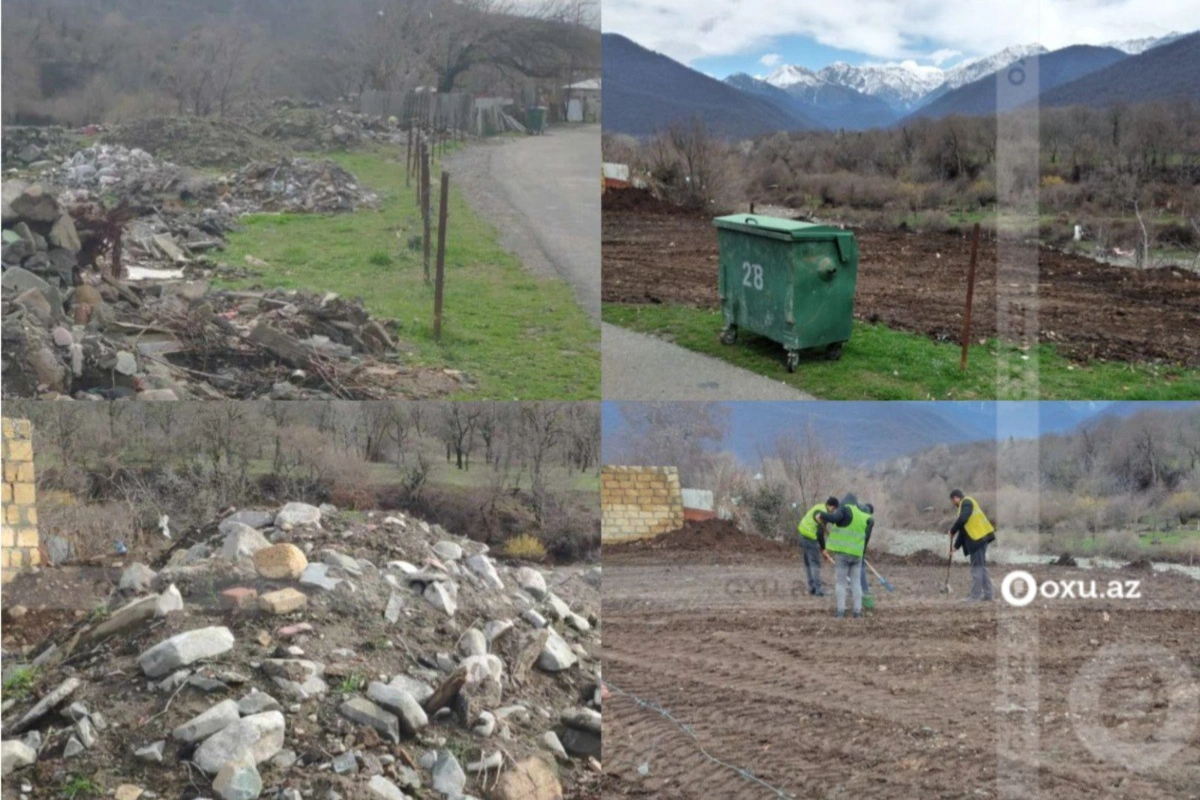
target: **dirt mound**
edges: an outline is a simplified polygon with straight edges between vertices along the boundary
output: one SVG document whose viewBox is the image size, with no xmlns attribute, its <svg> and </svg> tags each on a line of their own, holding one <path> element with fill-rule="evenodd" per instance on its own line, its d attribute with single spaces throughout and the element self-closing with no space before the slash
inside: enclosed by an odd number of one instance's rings
<svg viewBox="0 0 1200 800">
<path fill-rule="evenodd" d="M 32 126 L 11 126 L 5 125 L 0 140 L 0 151 L 2 151 L 2 161 L 5 169 L 21 166 L 26 166 L 43 161 L 58 161 L 80 148 L 84 143 L 82 135 L 72 130 L 55 126 L 38 127 Z"/>
<path fill-rule="evenodd" d="M 60 568 L 48 568 L 5 587 L 5 607 L 24 602 L 31 609 L 4 624 L 6 769 L 9 739 L 19 739 L 26 759 L 5 782 L 34 784 L 33 798 L 59 796 L 67 773 L 90 776 L 98 796 L 124 783 L 152 789 L 164 798 L 214 796 L 207 789 L 239 729 L 263 725 L 253 750 L 265 797 L 333 796 L 373 798 L 382 782 L 392 787 L 378 796 L 402 796 L 396 787 L 454 780 L 460 793 L 484 797 L 498 775 L 535 756 L 556 764 L 543 742 L 550 732 L 564 749 L 555 772 L 566 796 L 580 796 L 599 781 L 599 569 L 531 569 L 490 559 L 484 546 L 403 514 L 345 514 L 332 507 L 291 503 L 278 510 L 245 510 L 182 535 L 155 570 L 137 563 L 124 568 L 120 589 L 106 578 L 102 603 L 61 591 Z M 266 579 L 255 569 L 253 555 L 273 543 L 289 542 L 308 555 L 301 576 Z M 42 640 L 48 610 L 63 611 L 60 624 Z M 183 636 L 187 647 L 158 646 Z M 74 581 L 93 582 L 81 572 Z"/>
<path fill-rule="evenodd" d="M 633 212 L 648 214 L 671 215 L 690 215 L 695 216 L 694 212 L 674 205 L 653 195 L 649 190 L 637 188 L 607 190 L 602 196 L 602 211 Z"/>
<path fill-rule="evenodd" d="M 731 521 L 712 519 L 701 521 L 689 521 L 681 529 L 646 539 L 612 545 L 603 545 L 603 552 L 619 554 L 666 550 L 688 552 L 724 553 L 783 554 L 792 552 L 788 546 L 756 535 L 744 533 Z"/>
<path fill-rule="evenodd" d="M 286 144 L 265 139 L 244 126 L 230 120 L 207 117 L 156 117 L 113 126 L 103 136 L 104 141 L 146 151 L 158 158 L 186 166 L 236 168 L 251 161 L 271 159 L 291 154 Z"/>
<path fill-rule="evenodd" d="M 947 561 L 945 556 L 941 556 L 927 549 L 923 549 L 903 556 L 882 552 L 873 553 L 868 549 L 867 556 L 869 561 L 874 564 L 885 564 L 889 565 L 923 567 L 938 566 L 945 567 Z"/>
<path fill-rule="evenodd" d="M 1024 243 L 1006 248 L 1009 265 L 1000 273 L 1014 304 L 1037 303 L 1038 342 L 1055 344 L 1062 355 L 1082 361 L 1094 359 L 1200 365 L 1200 338 L 1197 311 L 1200 307 L 1200 274 L 1172 268 L 1135 269 L 1112 266 L 1081 256 Z M 602 301 L 612 303 L 672 303 L 712 309 L 720 306 L 717 290 L 717 236 L 709 217 L 666 212 L 643 199 L 632 209 L 619 209 L 605 202 L 602 220 Z M 969 237 L 960 234 L 858 230 L 860 260 L 854 309 L 856 318 L 948 342 L 960 341 L 966 276 L 971 247 Z M 997 309 L 1007 305 L 997 300 L 998 242 L 986 237 L 980 243 L 971 337 L 977 341 L 997 336 Z M 1030 265 L 1018 274 L 1012 265 Z"/>
<path fill-rule="evenodd" d="M 1132 561 L 1125 565 L 1124 569 L 1136 571 L 1152 571 L 1153 567 L 1151 560 L 1145 557 L 1143 557 Z"/>
<path fill-rule="evenodd" d="M 1071 554 L 1064 552 L 1055 561 L 1051 562 L 1053 566 L 1068 567 L 1078 567 L 1077 562 Z"/>
</svg>

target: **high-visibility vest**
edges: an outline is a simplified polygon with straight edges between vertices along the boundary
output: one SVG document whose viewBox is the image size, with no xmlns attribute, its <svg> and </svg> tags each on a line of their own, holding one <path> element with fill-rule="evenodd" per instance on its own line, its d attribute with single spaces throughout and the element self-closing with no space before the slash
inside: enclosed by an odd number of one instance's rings
<svg viewBox="0 0 1200 800">
<path fill-rule="evenodd" d="M 994 533 L 994 526 L 990 522 L 984 513 L 979 503 L 971 497 L 965 497 L 964 502 L 969 501 L 972 505 L 972 513 L 965 524 L 965 528 L 968 535 L 972 540 L 979 540 L 984 538 L 988 535 Z"/>
<path fill-rule="evenodd" d="M 826 510 L 824 503 L 815 505 L 807 511 L 796 528 L 801 537 L 816 541 L 819 524 L 815 518 L 815 514 Z"/>
<path fill-rule="evenodd" d="M 826 548 L 832 551 L 862 558 L 865 547 L 866 531 L 870 515 L 852 505 L 845 505 L 851 515 L 851 523 L 846 526 L 831 526 L 826 541 Z"/>
</svg>

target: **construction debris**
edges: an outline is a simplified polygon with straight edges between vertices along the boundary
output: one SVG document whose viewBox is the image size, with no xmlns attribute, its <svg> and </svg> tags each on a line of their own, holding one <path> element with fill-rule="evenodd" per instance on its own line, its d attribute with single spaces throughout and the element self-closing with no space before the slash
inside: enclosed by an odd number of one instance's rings
<svg viewBox="0 0 1200 800">
<path fill-rule="evenodd" d="M 4 779 L 34 798 L 60 791 L 62 774 L 121 776 L 114 797 L 144 797 L 148 786 L 160 797 L 188 796 L 200 779 L 217 798 L 437 797 L 558 798 L 596 792 L 601 724 L 599 590 L 580 565 L 538 571 L 549 591 L 539 600 L 518 586 L 515 564 L 494 560 L 486 546 L 400 513 L 342 515 L 332 506 L 304 517 L 302 504 L 288 504 L 288 513 L 237 513 L 182 536 L 153 560 L 154 576 L 134 603 L 155 606 L 161 593 L 178 592 L 182 602 L 163 616 L 127 614 L 128 599 L 115 591 L 97 612 L 57 628 L 46 641 L 3 654 L 6 674 L 40 662 L 32 692 L 5 700 L 3 758 Z M 264 578 L 240 554 L 248 521 L 266 541 L 293 546 L 340 580 L 330 589 L 315 588 L 288 578 Z M 305 598 L 281 618 L 252 604 L 226 611 L 215 593 L 236 588 L 262 595 L 285 593 Z M 571 654 L 571 664 L 553 672 L 528 666 L 545 652 L 549 633 Z M 553 618 L 566 611 L 589 621 L 587 633 L 565 622 L 540 631 L 522 617 L 538 608 Z M 459 607 L 452 616 L 420 599 L 430 585 L 451 586 Z M 399 602 L 394 620 L 384 618 L 384 607 Z M 495 581 L 477 574 L 485 562 Z"/>
</svg>

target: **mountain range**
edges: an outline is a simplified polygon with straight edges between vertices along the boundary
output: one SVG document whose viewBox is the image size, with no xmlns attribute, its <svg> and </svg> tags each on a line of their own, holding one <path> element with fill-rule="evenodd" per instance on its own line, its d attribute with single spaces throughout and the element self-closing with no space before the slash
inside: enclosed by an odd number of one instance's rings
<svg viewBox="0 0 1200 800">
<path fill-rule="evenodd" d="M 1114 42 L 1099 46 L 1077 45 L 1050 51 L 1038 43 L 1010 47 L 985 57 L 966 60 L 948 69 L 906 62 L 902 64 L 856 66 L 840 61 L 818 70 L 784 64 L 764 78 L 738 73 L 720 82 L 615 34 L 603 35 L 605 129 L 644 136 L 663 127 L 669 120 L 698 115 L 723 136 L 752 136 L 767 132 L 819 128 L 860 130 L 891 125 L 901 120 L 920 117 L 935 118 L 956 114 L 981 115 L 997 111 L 996 74 L 1037 56 L 1039 101 L 1047 105 L 1135 103 L 1153 99 L 1198 98 L 1200 83 L 1192 77 L 1200 71 L 1200 33 L 1170 35 Z M 735 108 L 720 109 L 722 94 L 713 84 L 722 84 L 742 95 Z M 626 98 L 636 101 L 631 112 Z M 1002 97 L 1000 110 L 1009 110 Z M 758 101 L 746 106 L 746 97 Z"/>
</svg>

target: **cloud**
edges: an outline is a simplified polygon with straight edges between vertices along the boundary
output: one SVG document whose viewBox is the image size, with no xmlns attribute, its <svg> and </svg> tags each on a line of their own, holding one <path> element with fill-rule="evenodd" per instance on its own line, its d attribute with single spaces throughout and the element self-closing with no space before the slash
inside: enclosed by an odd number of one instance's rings
<svg viewBox="0 0 1200 800">
<path fill-rule="evenodd" d="M 1200 29 L 1200 17 L 1195 0 L 998 0 L 964 3 L 959 0 L 856 0 L 852 3 L 807 3 L 803 15 L 747 14 L 743 0 L 603 0 L 603 30 L 621 34 L 684 63 L 710 57 L 744 55 L 778 48 L 780 39 L 801 37 L 884 61 L 911 59 L 927 61 L 952 51 L 973 56 L 990 54 L 1008 46 L 1038 42 L 1051 49 L 1082 43 L 1092 44 Z"/>
<path fill-rule="evenodd" d="M 765 66 L 770 67 L 777 65 L 781 61 L 781 56 L 776 53 L 769 53 L 764 55 L 759 59 L 759 63 Z"/>
<path fill-rule="evenodd" d="M 955 49 L 943 48 L 932 53 L 926 58 L 934 64 L 939 66 L 949 60 L 954 59 L 963 55 L 961 51 Z"/>
</svg>

